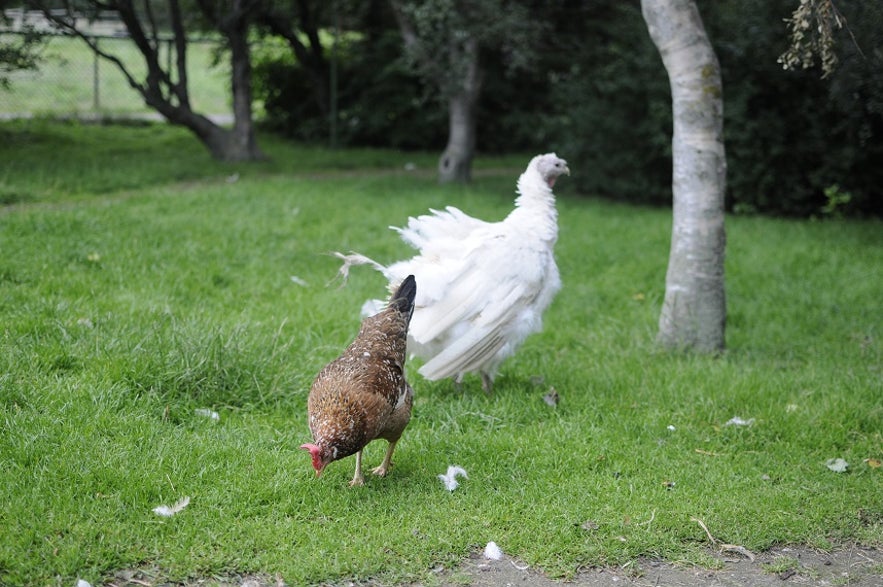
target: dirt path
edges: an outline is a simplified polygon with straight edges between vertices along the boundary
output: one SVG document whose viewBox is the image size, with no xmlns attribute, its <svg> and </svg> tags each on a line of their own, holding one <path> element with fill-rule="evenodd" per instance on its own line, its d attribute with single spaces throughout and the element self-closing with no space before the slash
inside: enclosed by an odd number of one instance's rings
<svg viewBox="0 0 883 587">
<path fill-rule="evenodd" d="M 582 572 L 571 581 L 566 582 L 554 581 L 516 561 L 505 557 L 499 561 L 489 561 L 481 557 L 474 557 L 465 562 L 461 569 L 441 577 L 440 587 L 516 587 L 520 586 L 541 587 L 729 587 L 785 587 L 792 585 L 868 587 L 883 587 L 883 551 L 853 546 L 827 553 L 804 547 L 781 547 L 756 555 L 754 562 L 740 555 L 711 553 L 723 566 L 718 570 L 700 569 L 644 560 L 624 568 L 591 569 Z"/>
<path fill-rule="evenodd" d="M 468 559 L 457 569 L 439 572 L 424 583 L 414 584 L 406 587 L 771 587 L 814 586 L 883 587 L 883 550 L 858 546 L 846 546 L 827 552 L 800 546 L 778 547 L 764 553 L 754 554 L 754 561 L 740 554 L 712 551 L 708 553 L 721 564 L 718 569 L 706 569 L 642 559 L 624 567 L 587 569 L 568 581 L 556 581 L 520 561 L 504 556 L 499 560 L 487 560 L 479 553 Z M 197 579 L 175 587 L 287 587 L 280 577 L 250 575 Z M 174 587 L 156 580 L 155 575 L 143 570 L 121 572 L 108 584 L 117 587 Z M 322 587 L 387 587 L 388 583 L 342 581 Z"/>
</svg>

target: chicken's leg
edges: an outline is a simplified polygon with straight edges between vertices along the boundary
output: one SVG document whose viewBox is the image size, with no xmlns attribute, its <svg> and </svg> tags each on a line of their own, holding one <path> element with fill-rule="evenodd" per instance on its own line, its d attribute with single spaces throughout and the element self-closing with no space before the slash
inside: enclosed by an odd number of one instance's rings
<svg viewBox="0 0 883 587">
<path fill-rule="evenodd" d="M 361 468 L 362 452 L 361 450 L 356 453 L 356 466 L 355 473 L 353 478 L 349 484 L 351 486 L 364 486 L 364 477 Z"/>
<path fill-rule="evenodd" d="M 483 389 L 486 393 L 491 394 L 493 389 L 493 378 L 485 372 L 481 372 L 482 386 Z"/>
<path fill-rule="evenodd" d="M 385 476 L 391 468 L 392 464 L 391 460 L 397 441 L 390 441 L 385 457 L 380 466 L 379 466 L 371 471 L 376 475 L 381 476 Z"/>
</svg>

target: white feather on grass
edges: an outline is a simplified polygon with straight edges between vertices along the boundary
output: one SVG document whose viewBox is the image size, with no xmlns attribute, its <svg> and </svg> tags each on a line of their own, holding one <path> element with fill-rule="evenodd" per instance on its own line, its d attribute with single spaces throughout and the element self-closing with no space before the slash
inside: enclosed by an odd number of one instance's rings
<svg viewBox="0 0 883 587">
<path fill-rule="evenodd" d="M 495 542 L 491 541 L 486 546 L 484 552 L 484 558 L 491 560 L 501 560 L 503 556 L 503 552 L 500 548 Z"/>
<path fill-rule="evenodd" d="M 220 417 L 218 413 L 212 410 L 204 408 L 199 408 L 195 410 L 195 415 L 205 417 L 215 421 L 219 421 Z"/>
<path fill-rule="evenodd" d="M 164 517 L 171 517 L 178 513 L 188 506 L 190 500 L 190 496 L 186 496 L 171 506 L 161 505 L 153 509 L 153 512 Z"/>
<path fill-rule="evenodd" d="M 448 467 L 446 474 L 439 474 L 438 477 L 442 482 L 448 491 L 453 491 L 458 487 L 459 483 L 456 478 L 459 474 L 468 480 L 467 472 L 461 466 L 452 465 Z"/>
<path fill-rule="evenodd" d="M 751 426 L 755 423 L 755 419 L 753 418 L 746 420 L 738 416 L 735 416 L 725 423 L 725 426 Z"/>
<path fill-rule="evenodd" d="M 848 469 L 849 465 L 847 461 L 841 458 L 833 458 L 827 460 L 825 464 L 828 469 L 834 472 L 839 473 L 845 473 Z"/>
</svg>

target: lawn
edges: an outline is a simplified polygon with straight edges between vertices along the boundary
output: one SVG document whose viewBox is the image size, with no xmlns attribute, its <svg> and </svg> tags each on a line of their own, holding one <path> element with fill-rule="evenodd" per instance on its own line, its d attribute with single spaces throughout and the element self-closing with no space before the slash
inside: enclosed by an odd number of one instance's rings
<svg viewBox="0 0 883 587">
<path fill-rule="evenodd" d="M 567 191 L 567 178 L 559 182 L 560 236 L 557 253 L 564 286 L 546 316 L 545 327 L 505 364 L 490 397 L 472 377 L 459 392 L 450 381 L 427 382 L 407 365 L 416 394 L 413 418 L 396 451 L 396 466 L 388 477 L 349 489 L 353 459 L 335 462 L 317 479 L 300 444 L 309 440 L 305 404 L 312 377 L 354 337 L 362 300 L 383 294 L 384 282 L 370 269 L 355 270 L 345 288 L 330 283 L 339 265 L 329 251 L 354 249 L 386 262 L 409 253 L 388 225 L 449 203 L 485 219 L 500 219 L 511 209 L 515 179 L 529 157 L 479 158 L 477 180 L 469 187 L 436 185 L 433 154 L 311 149 L 261 137 L 272 162 L 231 166 L 214 163 L 188 134 L 165 126 L 110 127 L 18 122 L 0 126 L 0 444 L 0 585 L 73 585 L 78 577 L 99 585 L 123 569 L 150 569 L 159 582 L 257 572 L 280 576 L 289 584 L 372 578 L 385 582 L 427 580 L 434 566 L 453 566 L 488 542 L 559 578 L 586 566 L 623 564 L 644 556 L 709 565 L 707 528 L 718 541 L 758 551 L 777 544 L 798 543 L 825 549 L 851 542 L 883 546 L 883 271 L 883 227 L 879 221 L 795 221 L 739 216 L 728 219 L 728 352 L 718 359 L 661 352 L 654 344 L 670 236 L 670 211 L 613 204 Z M 449 493 L 436 477 L 454 463 L 470 475 Z M 152 509 L 188 497 L 190 504 L 174 517 L 159 517 Z M 368 468 L 383 458 L 384 442 L 365 451 Z M 850 464 L 845 472 L 834 472 L 825 463 L 839 457 Z M 552 408 L 541 399 L 554 386 L 562 399 Z"/>
<path fill-rule="evenodd" d="M 10 89 L 0 88 L 0 114 L 13 115 L 80 115 L 88 113 L 117 116 L 156 114 L 144 104 L 143 98 L 131 87 L 116 65 L 102 59 L 97 59 L 89 47 L 80 39 L 60 36 L 49 38 L 42 52 L 43 58 L 37 71 L 17 71 L 9 73 Z M 199 112 L 209 115 L 225 115 L 231 112 L 228 65 L 224 60 L 216 61 L 217 44 L 210 42 L 190 42 L 188 46 L 188 78 L 192 106 Z M 130 38 L 100 38 L 99 43 L 101 49 L 114 55 L 124 62 L 139 82 L 143 82 L 144 62 Z M 166 46 L 162 47 L 160 57 L 166 66 Z"/>
</svg>

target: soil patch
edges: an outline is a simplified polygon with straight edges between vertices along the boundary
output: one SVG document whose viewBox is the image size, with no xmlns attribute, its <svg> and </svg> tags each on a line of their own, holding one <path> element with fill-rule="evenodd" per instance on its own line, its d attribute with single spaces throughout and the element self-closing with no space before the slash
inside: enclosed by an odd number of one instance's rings
<svg viewBox="0 0 883 587">
<path fill-rule="evenodd" d="M 541 587 L 658 587 L 773 587 L 785 587 L 792 585 L 868 587 L 883 587 L 883 551 L 855 546 L 824 552 L 805 547 L 790 546 L 777 548 L 755 555 L 753 561 L 746 557 L 715 552 L 708 553 L 720 563 L 720 568 L 712 570 L 650 560 L 641 560 L 626 567 L 589 569 L 581 572 L 570 581 L 555 581 L 517 561 L 506 557 L 498 561 L 491 561 L 478 557 L 470 558 L 461 568 L 442 578 L 441 587 L 516 587 L 520 586 Z"/>
<path fill-rule="evenodd" d="M 709 555 L 719 563 L 714 569 L 710 569 L 645 559 L 620 567 L 586 569 L 568 581 L 554 580 L 518 560 L 504 555 L 501 560 L 487 560 L 479 553 L 466 560 L 459 568 L 440 572 L 426 583 L 414 584 L 407 587 L 752 587 L 826 586 L 883 587 L 883 550 L 854 545 L 841 547 L 828 553 L 803 546 L 778 547 L 762 553 L 753 553 L 754 561 L 740 554 L 710 551 Z M 243 576 L 213 577 L 191 581 L 178 587 L 287 587 L 280 577 L 249 575 Z M 173 587 L 156 581 L 148 570 L 122 572 L 106 585 L 117 587 Z M 387 583 L 342 581 L 325 587 L 385 587 Z"/>
</svg>

